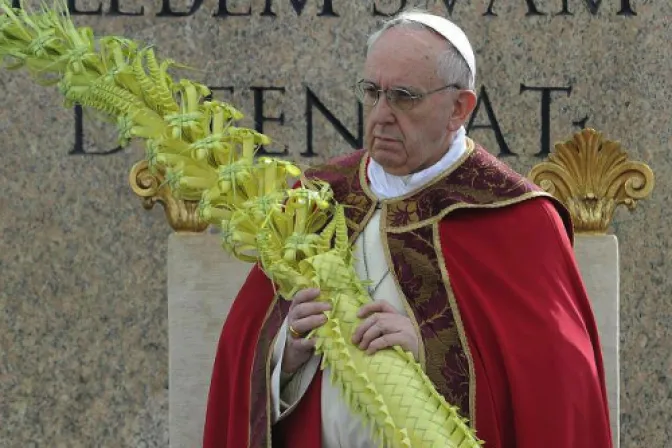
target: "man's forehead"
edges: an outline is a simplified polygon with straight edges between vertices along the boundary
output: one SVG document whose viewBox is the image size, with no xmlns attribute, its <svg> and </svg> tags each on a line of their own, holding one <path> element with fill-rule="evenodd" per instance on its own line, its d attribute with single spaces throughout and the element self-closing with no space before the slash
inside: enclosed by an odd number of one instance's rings
<svg viewBox="0 0 672 448">
<path fill-rule="evenodd" d="M 438 36 L 428 30 L 407 29 L 394 27 L 382 34 L 378 41 L 374 43 L 367 56 L 364 65 L 364 76 L 368 79 L 378 83 L 398 85 L 412 85 L 419 82 L 423 83 L 437 77 L 438 57 L 442 50 L 446 49 L 447 43 Z"/>
</svg>

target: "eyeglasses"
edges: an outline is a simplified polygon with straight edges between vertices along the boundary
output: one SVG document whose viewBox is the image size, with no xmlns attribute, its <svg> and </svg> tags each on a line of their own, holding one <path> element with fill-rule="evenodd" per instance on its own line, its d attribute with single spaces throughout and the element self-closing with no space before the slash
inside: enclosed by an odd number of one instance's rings
<svg viewBox="0 0 672 448">
<path fill-rule="evenodd" d="M 373 107 L 377 104 L 381 92 L 385 94 L 389 104 L 394 108 L 403 111 L 407 111 L 413 108 L 422 100 L 429 95 L 444 90 L 453 88 L 460 89 L 459 84 L 450 84 L 425 93 L 413 92 L 403 88 L 382 89 L 374 83 L 364 80 L 359 80 L 355 86 L 355 93 L 358 99 L 364 105 L 368 107 Z"/>
</svg>

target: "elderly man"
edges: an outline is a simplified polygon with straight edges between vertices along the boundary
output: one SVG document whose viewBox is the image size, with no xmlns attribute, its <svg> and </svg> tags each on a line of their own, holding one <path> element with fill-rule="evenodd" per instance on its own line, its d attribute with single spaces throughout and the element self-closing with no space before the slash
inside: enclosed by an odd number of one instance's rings
<svg viewBox="0 0 672 448">
<path fill-rule="evenodd" d="M 369 354 L 398 345 L 413 353 L 439 391 L 467 417 L 486 447 L 529 448 L 606 448 L 612 446 L 602 363 L 596 326 L 571 247 L 572 226 L 562 207 L 465 136 L 464 124 L 475 106 L 475 60 L 469 41 L 460 29 L 444 18 L 422 13 L 402 13 L 370 38 L 362 80 L 357 83 L 356 92 L 366 110 L 365 148 L 313 169 L 307 175 L 329 181 L 339 202 L 346 204 L 351 238 L 355 243 L 359 276 L 371 280 L 370 293 L 374 300 L 360 310 L 362 322 L 352 341 Z M 258 268 L 253 269 L 234 303 L 222 333 L 212 379 L 204 441 L 205 448 L 278 446 L 292 448 L 375 447 L 367 432 L 329 381 L 329 372 L 319 370 L 320 358 L 314 354 L 314 341 L 303 336 L 324 322 L 328 305 L 314 301 L 320 291 L 302 290 L 291 303 L 275 299 L 272 285 Z"/>
</svg>

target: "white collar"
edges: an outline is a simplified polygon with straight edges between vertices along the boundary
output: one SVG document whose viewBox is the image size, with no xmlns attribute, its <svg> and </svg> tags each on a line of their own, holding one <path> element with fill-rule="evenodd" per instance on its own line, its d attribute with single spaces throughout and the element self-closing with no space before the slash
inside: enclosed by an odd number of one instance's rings
<svg viewBox="0 0 672 448">
<path fill-rule="evenodd" d="M 403 196 L 424 186 L 440 174 L 454 165 L 467 150 L 465 129 L 462 126 L 457 132 L 453 140 L 449 149 L 439 161 L 433 165 L 423 170 L 413 174 L 404 176 L 398 176 L 387 173 L 373 158 L 369 158 L 367 173 L 372 192 L 380 199 L 385 199 Z"/>
</svg>

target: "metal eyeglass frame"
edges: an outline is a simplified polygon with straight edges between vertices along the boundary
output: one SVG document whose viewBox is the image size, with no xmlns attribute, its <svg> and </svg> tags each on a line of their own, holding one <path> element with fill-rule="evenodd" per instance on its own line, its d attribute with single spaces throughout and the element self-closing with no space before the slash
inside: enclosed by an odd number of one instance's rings
<svg viewBox="0 0 672 448">
<path fill-rule="evenodd" d="M 427 92 L 421 93 L 415 93 L 403 88 L 398 88 L 382 89 L 373 82 L 361 79 L 355 84 L 355 94 L 360 102 L 368 107 L 375 107 L 379 101 L 381 92 L 385 94 L 388 102 L 393 108 L 406 111 L 413 109 L 418 103 L 431 94 L 452 88 L 457 89 L 461 89 L 460 85 L 455 83 L 443 86 Z M 370 85 L 377 94 L 372 104 L 370 104 L 364 101 L 365 92 L 362 86 L 365 85 Z M 397 93 L 396 98 L 399 98 L 399 94 L 406 95 L 409 100 L 410 98 L 410 106 L 406 108 L 400 107 L 394 95 L 395 91 Z"/>
</svg>

